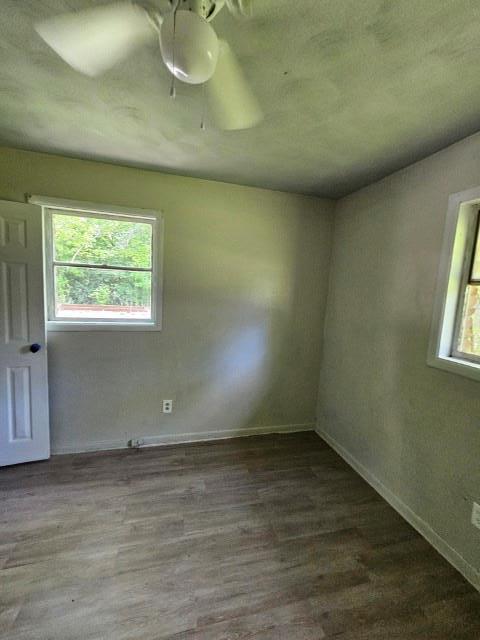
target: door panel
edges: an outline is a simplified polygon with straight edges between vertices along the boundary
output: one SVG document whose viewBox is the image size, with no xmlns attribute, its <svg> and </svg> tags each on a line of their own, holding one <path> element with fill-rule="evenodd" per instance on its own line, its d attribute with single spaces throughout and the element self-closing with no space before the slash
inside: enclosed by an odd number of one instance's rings
<svg viewBox="0 0 480 640">
<path fill-rule="evenodd" d="M 4 262 L 2 265 L 2 271 L 4 275 L 4 279 L 6 324 L 6 330 L 5 339 L 7 344 L 20 341 L 28 341 L 28 311 L 27 288 L 27 273 L 26 264 L 10 263 Z"/>
<path fill-rule="evenodd" d="M 0 246 L 4 247 L 6 246 L 13 247 L 17 246 L 26 247 L 26 242 L 25 221 L 17 218 L 11 218 L 0 216 Z"/>
<path fill-rule="evenodd" d="M 7 368 L 7 409 L 10 441 L 25 440 L 25 439 L 32 440 L 32 431 L 31 408 L 30 402 L 31 394 L 31 388 L 30 367 L 15 367 L 13 368 Z"/>
<path fill-rule="evenodd" d="M 40 206 L 0 201 L 0 466 L 48 458 L 50 454 L 46 336 L 43 293 L 42 219 Z M 43 348 L 35 354 L 30 351 L 31 343 L 39 343 Z"/>
</svg>

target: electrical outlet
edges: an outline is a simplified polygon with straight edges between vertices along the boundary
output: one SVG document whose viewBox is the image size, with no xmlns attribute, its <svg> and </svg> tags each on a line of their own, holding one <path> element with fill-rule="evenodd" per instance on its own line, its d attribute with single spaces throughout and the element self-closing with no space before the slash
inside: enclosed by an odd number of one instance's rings
<svg viewBox="0 0 480 640">
<path fill-rule="evenodd" d="M 162 409 L 163 413 L 168 414 L 172 413 L 173 409 L 173 400 L 163 400 L 163 402 Z"/>
<path fill-rule="evenodd" d="M 479 504 L 474 502 L 473 504 L 472 515 L 472 519 L 471 521 L 473 525 L 474 526 L 479 529 L 480 529 L 480 506 Z"/>
</svg>

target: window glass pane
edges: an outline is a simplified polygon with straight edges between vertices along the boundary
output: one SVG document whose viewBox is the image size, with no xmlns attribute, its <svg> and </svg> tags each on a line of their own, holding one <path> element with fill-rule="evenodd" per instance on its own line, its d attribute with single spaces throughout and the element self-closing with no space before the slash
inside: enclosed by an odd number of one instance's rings
<svg viewBox="0 0 480 640">
<path fill-rule="evenodd" d="M 104 319 L 121 319 L 146 320 L 151 319 L 151 272 L 124 271 L 77 267 L 55 266 L 55 309 L 57 318 Z"/>
<path fill-rule="evenodd" d="M 471 355 L 480 356 L 480 285 L 468 285 L 466 291 L 459 334 L 457 349 L 460 352 Z"/>
<path fill-rule="evenodd" d="M 474 260 L 473 258 L 473 263 L 471 277 L 472 280 L 480 280 L 480 225 L 479 225 L 476 242 Z"/>
<path fill-rule="evenodd" d="M 147 223 L 126 221 L 120 221 L 115 219 L 87 217 L 52 213 L 54 256 L 55 261 L 130 267 L 150 268 L 152 263 L 152 225 Z"/>
</svg>

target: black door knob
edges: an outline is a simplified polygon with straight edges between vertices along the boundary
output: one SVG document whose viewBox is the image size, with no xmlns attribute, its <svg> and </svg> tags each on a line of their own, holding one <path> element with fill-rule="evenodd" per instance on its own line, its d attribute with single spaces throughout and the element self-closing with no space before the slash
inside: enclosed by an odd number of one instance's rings
<svg viewBox="0 0 480 640">
<path fill-rule="evenodd" d="M 35 354 L 41 350 L 41 345 L 37 343 L 33 343 L 30 347 L 30 351 Z"/>
</svg>

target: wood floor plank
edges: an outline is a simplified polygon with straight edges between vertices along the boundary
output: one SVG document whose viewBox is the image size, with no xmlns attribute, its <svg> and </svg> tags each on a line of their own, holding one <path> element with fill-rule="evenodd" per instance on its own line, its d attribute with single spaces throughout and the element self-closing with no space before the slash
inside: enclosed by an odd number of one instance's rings
<svg viewBox="0 0 480 640">
<path fill-rule="evenodd" d="M 270 435 L 168 447 L 59 456 L 50 461 L 0 469 L 0 635 L 3 640 L 255 640 L 378 640 L 412 639 L 457 640 L 480 638 L 480 595 L 420 537 L 387 503 L 313 433 Z"/>
</svg>

